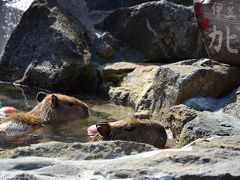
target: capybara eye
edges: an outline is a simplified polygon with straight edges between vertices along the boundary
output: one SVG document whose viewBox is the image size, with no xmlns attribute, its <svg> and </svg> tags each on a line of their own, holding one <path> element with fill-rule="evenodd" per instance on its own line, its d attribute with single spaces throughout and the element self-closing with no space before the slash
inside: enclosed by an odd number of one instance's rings
<svg viewBox="0 0 240 180">
<path fill-rule="evenodd" d="M 74 104 L 73 102 L 69 102 L 68 105 L 72 107 Z"/>
<path fill-rule="evenodd" d="M 124 128 L 125 130 L 130 132 L 131 131 L 135 129 L 135 127 L 133 126 L 128 126 Z"/>
</svg>

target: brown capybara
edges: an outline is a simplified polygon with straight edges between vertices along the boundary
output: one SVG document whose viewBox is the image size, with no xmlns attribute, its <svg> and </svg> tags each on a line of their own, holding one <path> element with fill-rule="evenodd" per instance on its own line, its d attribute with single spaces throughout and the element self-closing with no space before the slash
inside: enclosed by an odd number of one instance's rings
<svg viewBox="0 0 240 180">
<path fill-rule="evenodd" d="M 167 134 L 164 127 L 158 122 L 156 121 L 145 121 L 132 119 L 130 120 L 122 120 L 111 123 L 105 122 L 100 122 L 96 124 L 97 131 L 98 133 L 94 136 L 93 141 L 108 140 L 116 140 L 133 141 L 143 143 L 150 144 L 158 148 L 162 147 L 166 144 L 167 140 Z"/>
<path fill-rule="evenodd" d="M 38 127 L 65 122 L 75 119 L 88 118 L 89 114 L 88 106 L 83 102 L 78 99 L 73 97 L 60 94 L 47 94 L 39 91 L 36 98 L 38 103 L 31 111 L 27 112 L 18 112 L 11 115 L 4 119 L 0 123 L 0 131 L 6 135 L 10 136 L 21 135 L 26 133 Z"/>
</svg>

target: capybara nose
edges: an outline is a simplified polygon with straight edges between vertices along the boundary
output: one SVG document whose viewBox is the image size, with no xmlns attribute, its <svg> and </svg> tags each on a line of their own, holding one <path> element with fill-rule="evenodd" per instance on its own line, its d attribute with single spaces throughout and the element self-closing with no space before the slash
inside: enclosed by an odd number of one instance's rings
<svg viewBox="0 0 240 180">
<path fill-rule="evenodd" d="M 97 135 L 97 129 L 95 124 L 93 125 L 92 125 L 87 128 L 87 132 L 90 137 L 94 137 L 95 135 L 96 133 Z"/>
<path fill-rule="evenodd" d="M 0 112 L 7 114 L 12 114 L 17 112 L 19 111 L 15 108 L 13 107 L 9 107 L 8 106 L 0 108 Z"/>
</svg>

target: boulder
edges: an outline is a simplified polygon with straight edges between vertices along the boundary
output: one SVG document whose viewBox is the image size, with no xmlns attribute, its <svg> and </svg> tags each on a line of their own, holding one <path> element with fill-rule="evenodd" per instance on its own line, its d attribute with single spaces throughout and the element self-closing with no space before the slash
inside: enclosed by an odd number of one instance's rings
<svg viewBox="0 0 240 180">
<path fill-rule="evenodd" d="M 103 67 L 101 71 L 101 76 L 105 83 L 110 82 L 112 83 L 109 88 L 108 93 L 110 100 L 116 103 L 132 105 L 136 111 L 143 110 L 149 110 L 151 104 L 152 98 L 153 93 L 152 88 L 154 76 L 155 76 L 159 67 L 158 65 L 141 64 L 127 63 L 122 62 L 118 63 L 109 64 Z"/>
<path fill-rule="evenodd" d="M 184 104 L 190 108 L 194 109 L 198 111 L 209 111 L 214 112 L 219 111 L 229 115 L 235 118 L 240 119 L 239 108 L 240 108 L 239 105 L 239 95 L 240 91 L 239 87 L 233 90 L 233 91 L 225 96 L 219 98 L 215 98 L 206 96 L 198 96 L 190 98 L 185 101 L 184 100 Z"/>
<path fill-rule="evenodd" d="M 193 11 L 189 8 L 164 1 L 157 1 L 155 2 L 149 2 L 139 5 L 127 8 L 118 9 L 109 14 L 102 23 L 100 23 L 97 27 L 110 32 L 129 47 L 133 48 L 142 53 L 146 59 L 145 61 L 170 63 L 187 59 L 203 57 L 207 57 L 196 22 Z"/>
<path fill-rule="evenodd" d="M 233 91 L 228 98 L 229 98 L 228 104 L 221 108 L 220 111 L 222 111 L 222 112 L 231 116 L 240 120 L 240 111 L 239 113 L 240 107 L 240 89 L 239 87 Z"/>
<path fill-rule="evenodd" d="M 18 147 L 14 149 L 10 150 L 4 150 L 0 151 L 0 158 L 13 158 L 33 156 L 42 157 L 56 158 L 60 157 L 75 160 L 82 160 L 105 159 L 112 159 L 128 155 L 131 155 L 143 152 L 151 151 L 157 149 L 150 145 L 135 142 L 117 141 L 102 141 L 104 142 L 98 141 L 100 142 L 86 143 L 73 143 L 51 142 L 35 144 L 30 146 L 22 147 Z"/>
<path fill-rule="evenodd" d="M 157 1 L 155 0 L 113 0 L 86 0 L 87 5 L 90 12 L 89 11 L 89 15 L 93 23 L 97 28 L 97 25 L 102 23 L 104 20 L 113 10 L 121 8 L 126 7 L 134 6 L 139 4 L 152 1 Z"/>
<path fill-rule="evenodd" d="M 120 62 L 144 63 L 145 59 L 142 53 L 128 46 L 121 41 L 111 33 L 106 31 L 107 32 L 102 32 L 98 30 L 96 30 L 95 37 L 91 53 L 92 53 L 92 60 L 97 66 L 101 66 L 107 63 Z M 90 15 L 94 24 L 102 19 L 106 15 L 103 15 L 95 14 L 97 12 L 91 12 Z M 95 16 L 97 17 L 92 17 Z"/>
<path fill-rule="evenodd" d="M 109 44 L 104 42 L 104 43 L 98 46 L 97 52 L 102 58 L 109 59 L 113 59 L 116 55 L 116 53 L 112 46 Z"/>
<path fill-rule="evenodd" d="M 93 39 L 93 27 L 89 19 L 86 4 L 84 1 L 73 1 L 55 0 L 51 1 L 45 0 L 35 0 L 30 7 L 24 14 L 19 24 L 11 35 L 0 63 L 0 74 L 1 80 L 8 81 L 15 81 L 32 86 L 36 86 L 53 90 L 59 90 L 59 88 L 64 91 L 91 89 L 90 87 L 93 77 L 92 66 L 90 62 L 91 56 L 90 49 Z"/>
<path fill-rule="evenodd" d="M 177 140 L 179 140 L 180 135 L 183 128 L 185 124 L 191 121 L 196 118 L 199 112 L 186 106 L 182 104 L 174 106 L 172 106 L 169 110 L 169 111 L 161 120 L 161 122 L 165 128 L 170 129 L 173 135 L 173 139 L 174 138 Z"/>
<path fill-rule="evenodd" d="M 213 112 L 215 113 L 205 111 L 201 113 L 195 118 L 195 119 L 187 123 L 182 130 L 180 137 L 180 141 L 178 145 L 183 146 L 199 138 L 205 138 L 214 136 L 228 136 L 239 135 L 240 133 L 240 121 L 236 119 L 221 112 Z"/>
<path fill-rule="evenodd" d="M 90 11 L 95 10 L 101 10 L 108 11 L 120 8 L 133 6 L 136 5 L 146 2 L 153 1 L 157 1 L 155 0 L 113 0 L 85 0 Z"/>
<path fill-rule="evenodd" d="M 132 179 L 136 178 L 143 179 L 207 179 L 211 180 L 222 179 L 240 179 L 239 163 L 240 155 L 239 149 L 240 147 L 240 136 L 234 136 L 232 137 L 219 137 L 208 139 L 200 139 L 191 144 L 180 149 L 160 150 L 155 150 L 122 157 L 117 157 L 114 159 L 108 159 L 84 160 L 84 155 L 80 158 L 72 158 L 82 151 L 79 147 L 84 147 L 84 145 L 70 144 L 58 147 L 51 149 L 46 144 L 34 145 L 31 147 L 23 147 L 26 151 L 13 158 L 7 154 L 13 151 L 21 151 L 19 150 L 5 150 L 6 159 L 1 155 L 0 164 L 0 179 L 6 179 L 10 178 L 14 179 L 35 179 L 120 179 Z M 99 152 L 104 151 L 110 153 L 110 157 L 115 155 L 116 149 L 112 149 L 111 142 L 105 145 L 102 141 L 98 146 L 93 146 L 96 150 L 93 149 L 90 151 L 93 157 Z M 126 148 L 122 145 L 117 152 L 125 154 L 122 148 L 131 153 L 131 146 L 128 146 L 125 141 Z M 72 156 L 68 157 L 66 154 L 71 151 Z M 136 145 L 133 143 L 133 150 Z M 90 153 L 87 151 L 86 156 Z M 49 156 L 52 152 L 53 156 Z M 33 154 L 35 150 L 37 153 Z M 45 152 L 48 154 L 44 156 Z"/>
<path fill-rule="evenodd" d="M 93 10 L 89 12 L 89 16 L 92 21 L 93 25 L 97 26 L 97 25 L 102 23 L 107 16 L 112 12 L 110 11 L 97 10 Z"/>
<path fill-rule="evenodd" d="M 167 0 L 167 1 L 177 4 L 188 6 L 192 6 L 193 4 L 193 0 Z"/>
<path fill-rule="evenodd" d="M 182 104 L 183 102 L 191 97 L 198 96 L 203 96 L 220 97 L 225 95 L 229 93 L 236 87 L 240 84 L 240 79 L 238 78 L 240 74 L 240 69 L 237 67 L 231 66 L 206 59 L 194 59 L 192 60 L 188 60 L 168 65 L 164 65 L 159 68 L 157 73 L 155 77 L 153 88 L 153 104 L 151 110 L 154 118 L 159 120 L 162 116 L 168 112 L 170 107 L 174 105 Z"/>
<path fill-rule="evenodd" d="M 117 52 L 119 48 L 118 40 L 113 37 L 110 33 L 106 32 L 99 36 L 97 45 L 96 46 L 96 52 L 99 56 L 108 60 L 112 60 L 113 59 L 117 56 Z"/>
<path fill-rule="evenodd" d="M 197 97 L 192 97 L 188 99 L 184 102 L 185 105 L 199 111 L 212 111 L 210 112 L 216 111 L 223 106 L 224 106 L 223 102 L 224 101 L 222 100 L 226 98 L 216 98 L 205 96 L 195 96 Z"/>
<path fill-rule="evenodd" d="M 23 13 L 24 12 L 20 10 L 9 6 L 6 6 L 6 3 L 10 1 L 1 1 L 0 4 L 0 56 L 2 55 L 3 51 L 11 33 L 17 25 L 19 22 Z"/>
<path fill-rule="evenodd" d="M 139 65 L 134 63 L 126 62 L 118 62 L 114 63 L 109 63 L 103 66 L 99 69 L 101 77 L 104 83 L 105 82 L 111 82 L 116 86 L 120 86 L 121 82 L 122 82 L 124 77 L 131 72 L 134 71 L 135 68 L 141 66 Z"/>
</svg>

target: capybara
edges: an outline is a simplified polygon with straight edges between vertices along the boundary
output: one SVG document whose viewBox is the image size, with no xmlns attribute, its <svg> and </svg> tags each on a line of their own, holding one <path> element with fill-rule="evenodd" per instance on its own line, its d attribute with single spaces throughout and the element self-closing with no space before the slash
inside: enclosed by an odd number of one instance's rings
<svg viewBox="0 0 240 180">
<path fill-rule="evenodd" d="M 75 119 L 88 118 L 89 114 L 88 106 L 83 102 L 78 99 L 73 97 L 60 94 L 47 94 L 40 91 L 37 95 L 36 99 L 38 103 L 31 111 L 27 112 L 17 112 L 12 114 L 8 116 L 4 119 L 0 121 L 0 132 L 1 132 L 9 136 L 21 135 L 26 133 L 38 127 L 65 122 Z"/>
<path fill-rule="evenodd" d="M 164 127 L 158 122 L 156 121 L 146 121 L 131 119 L 129 120 L 122 120 L 110 123 L 106 122 L 100 122 L 96 124 L 97 131 L 98 133 L 94 136 L 93 141 L 108 140 L 116 140 L 133 141 L 143 143 L 150 144 L 158 148 L 162 147 L 166 144 L 167 140 L 167 134 Z"/>
</svg>

